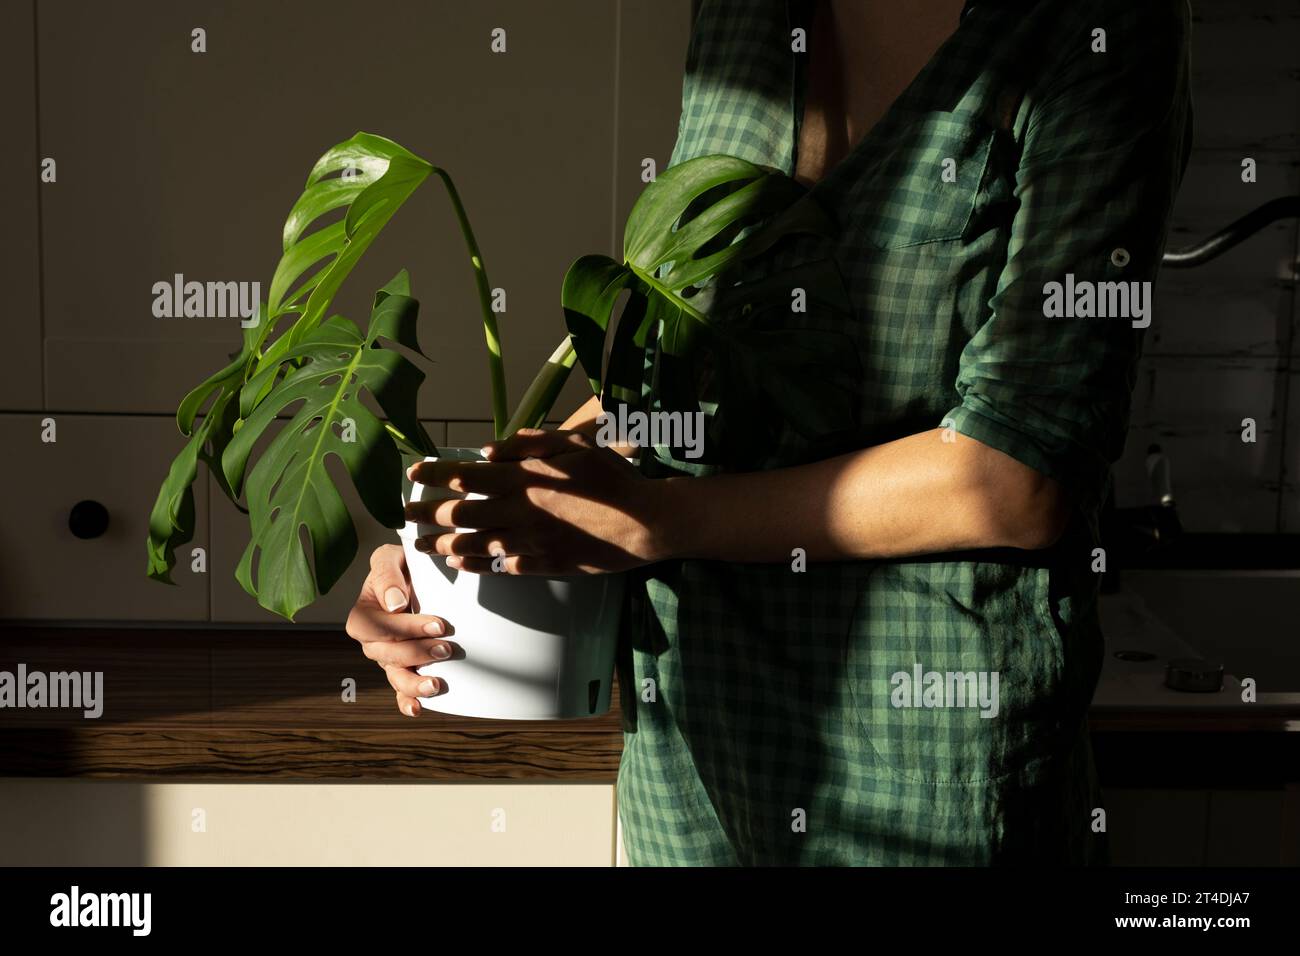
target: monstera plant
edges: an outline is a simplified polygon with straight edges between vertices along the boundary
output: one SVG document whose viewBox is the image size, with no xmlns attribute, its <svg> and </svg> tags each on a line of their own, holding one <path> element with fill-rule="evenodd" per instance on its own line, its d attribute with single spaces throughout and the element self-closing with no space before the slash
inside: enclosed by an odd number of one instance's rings
<svg viewBox="0 0 1300 956">
<path fill-rule="evenodd" d="M 478 293 L 489 361 L 492 411 L 497 438 L 543 423 L 577 358 L 605 404 L 641 401 L 640 376 L 652 341 L 668 357 L 685 357 L 701 338 L 736 335 L 715 317 L 725 311 L 753 315 L 784 300 L 792 282 L 808 281 L 820 288 L 834 288 L 817 270 L 745 285 L 725 279 L 727 271 L 795 232 L 827 232 L 831 223 L 788 177 L 729 156 L 707 156 L 670 168 L 645 189 L 627 220 L 622 263 L 601 255 L 578 258 L 564 279 L 561 299 L 569 331 L 522 397 L 513 414 L 508 414 L 506 380 L 486 269 L 461 198 L 447 172 L 377 134 L 359 133 L 325 153 L 315 164 L 283 227 L 283 252 L 255 321 L 243 330 L 242 346 L 232 360 L 182 399 L 176 421 L 187 440 L 163 482 L 149 520 L 148 575 L 169 584 L 175 549 L 191 539 L 194 529 L 193 485 L 201 461 L 224 493 L 247 514 L 252 536 L 235 573 L 240 583 L 264 607 L 289 619 L 338 581 L 355 556 L 358 541 L 351 516 L 326 466 L 330 458 L 340 459 L 371 517 L 391 529 L 403 526 L 402 456 L 424 457 L 437 451 L 417 419 L 416 396 L 424 374 L 392 343 L 420 353 L 416 333 L 417 306 L 404 270 L 377 292 L 366 330 L 329 310 L 346 277 L 398 209 L 431 176 L 444 185 L 455 212 Z M 745 336 L 736 344 L 759 368 L 774 350 L 759 337 Z M 622 291 L 629 292 L 603 366 L 607 335 Z M 775 374 L 772 388 L 798 387 L 791 376 Z M 384 414 L 381 420 L 360 398 L 368 391 Z"/>
<path fill-rule="evenodd" d="M 563 281 L 562 300 L 572 342 L 591 385 L 607 412 L 622 404 L 642 408 L 651 400 L 644 390 L 647 350 L 654 343 L 651 379 L 654 400 L 662 410 L 691 413 L 700 408 L 698 354 L 703 350 L 718 369 L 726 398 L 711 421 L 731 439 L 724 443 L 716 427 L 714 445 L 749 450 L 749 457 L 727 456 L 732 463 L 760 461 L 752 452 L 776 441 L 775 422 L 784 421 L 806 437 L 824 439 L 846 434 L 856 425 L 855 379 L 859 372 L 855 349 L 838 330 L 788 327 L 794 293 L 817 313 L 842 315 L 850 308 L 840 272 L 826 256 L 774 271 L 766 263 L 755 280 L 741 281 L 747 265 L 788 236 L 802 233 L 832 237 L 835 224 L 819 205 L 790 178 L 731 156 L 713 155 L 690 160 L 667 170 L 642 193 L 625 226 L 623 263 L 602 255 L 583 256 L 572 265 Z M 602 363 L 615 306 L 624 289 L 628 293 L 606 361 Z"/>
</svg>

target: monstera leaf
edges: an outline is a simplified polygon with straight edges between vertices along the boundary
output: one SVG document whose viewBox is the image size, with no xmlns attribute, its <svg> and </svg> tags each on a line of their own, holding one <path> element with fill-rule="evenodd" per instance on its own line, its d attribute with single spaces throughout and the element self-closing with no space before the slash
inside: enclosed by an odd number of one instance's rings
<svg viewBox="0 0 1300 956">
<path fill-rule="evenodd" d="M 266 374 L 267 369 L 279 369 L 300 342 L 318 326 L 345 278 L 395 212 L 436 168 L 392 141 L 361 132 L 328 151 L 315 164 L 283 227 L 283 254 L 273 276 L 266 305 L 259 310 L 256 322 L 244 329 L 242 348 L 229 364 L 190 392 L 179 405 L 176 418 L 180 431 L 188 439 L 161 486 L 149 521 L 148 576 L 170 584 L 175 549 L 193 538 L 193 485 L 200 460 L 208 464 L 220 488 L 234 500 L 238 498 L 219 465 L 236 431 L 275 385 L 277 374 Z M 292 316 L 292 324 L 268 344 L 274 330 Z M 256 377 L 260 388 L 248 390 L 246 384 Z M 333 213 L 336 221 L 323 222 Z"/>
<path fill-rule="evenodd" d="M 170 572 L 174 564 L 174 550 L 192 539 L 194 528 L 194 503 L 192 487 L 200 459 L 212 465 L 223 449 L 232 432 L 238 409 L 236 398 L 255 355 L 260 329 L 265 325 L 264 310 L 259 310 L 257 323 L 245 328 L 243 347 L 228 366 L 212 376 L 186 396 L 178 412 L 178 424 L 189 439 L 173 462 L 161 487 L 150 516 L 148 543 L 148 576 L 171 584 Z M 196 427 L 194 423 L 197 410 L 210 399 L 211 403 L 207 413 Z M 228 487 L 223 481 L 220 486 L 229 493 Z"/>
<path fill-rule="evenodd" d="M 725 386 L 730 392 L 730 408 L 724 409 L 729 420 L 751 436 L 763 434 L 770 438 L 781 423 L 788 423 L 792 430 L 811 441 L 824 442 L 844 437 L 857 427 L 862 372 L 855 342 L 840 329 L 790 327 L 790 289 L 802 288 L 806 295 L 806 315 L 848 315 L 852 304 L 836 264 L 824 258 L 777 272 L 756 281 L 709 289 L 699 296 L 699 308 L 735 319 L 710 329 L 721 347 L 716 350 Z"/>
<path fill-rule="evenodd" d="M 361 400 L 361 391 L 368 391 L 400 432 L 423 453 L 434 449 L 415 416 L 415 396 L 424 374 L 400 353 L 382 348 L 379 339 L 387 339 L 418 352 L 415 328 L 418 305 L 410 295 L 408 276 L 403 271 L 377 294 L 368 330 L 364 336 L 351 321 L 336 315 L 308 332 L 282 358 L 290 372 L 281 379 L 272 365 L 248 381 L 241 392 L 266 394 L 227 445 L 220 461 L 224 476 L 236 495 L 246 490 L 252 537 L 235 574 L 243 587 L 265 607 L 289 619 L 333 585 L 354 559 L 358 540 L 346 506 L 325 466 L 332 456 L 342 461 L 369 513 L 382 524 L 395 528 L 404 523 L 401 495 L 402 462 L 398 445 L 388 428 Z M 278 416 L 291 408 L 297 408 L 263 452 L 245 479 L 246 467 L 256 444 Z M 303 540 L 304 530 L 313 553 L 310 563 Z"/>
<path fill-rule="evenodd" d="M 347 275 L 403 203 L 436 168 L 387 138 L 359 132 L 353 138 L 329 150 L 314 164 L 305 189 L 287 216 L 282 235 L 283 254 L 273 276 L 268 295 L 268 309 L 272 328 L 285 312 L 299 314 L 288 334 L 278 340 L 258 361 L 259 371 L 277 362 L 319 324 Z M 304 235 L 307 229 L 326 215 L 346 205 L 345 217 Z M 303 281 L 298 281 L 312 269 L 312 275 Z"/>
<path fill-rule="evenodd" d="M 748 405 L 755 389 L 765 390 L 776 405 L 794 414 L 817 389 L 801 389 L 798 380 L 807 378 L 807 367 L 784 359 L 811 355 L 830 358 L 830 366 L 847 372 L 851 356 L 826 356 L 845 347 L 842 339 L 795 332 L 788 338 L 748 334 L 734 316 L 758 317 L 778 306 L 789 312 L 793 287 L 805 287 L 810 300 L 826 308 L 848 309 L 848 300 L 837 272 L 822 265 L 801 268 L 739 286 L 727 278 L 738 265 L 763 253 L 786 236 L 802 233 L 832 236 L 834 222 L 800 186 L 781 173 L 730 156 L 712 155 L 690 160 L 664 172 L 646 188 L 632 210 L 625 229 L 623 263 L 603 256 L 583 256 L 570 267 L 562 291 L 562 304 L 577 357 L 608 411 L 620 403 L 639 404 L 648 343 L 657 334 L 655 383 L 663 407 L 690 410 L 690 358 L 706 341 L 727 354 L 733 383 L 750 383 L 752 390 L 736 404 Z M 627 297 L 609 352 L 608 364 L 603 362 L 606 341 L 617 303 L 626 289 Z M 843 376 L 834 379 L 834 408 L 844 406 Z M 772 348 L 774 341 L 790 348 L 785 354 Z"/>
</svg>

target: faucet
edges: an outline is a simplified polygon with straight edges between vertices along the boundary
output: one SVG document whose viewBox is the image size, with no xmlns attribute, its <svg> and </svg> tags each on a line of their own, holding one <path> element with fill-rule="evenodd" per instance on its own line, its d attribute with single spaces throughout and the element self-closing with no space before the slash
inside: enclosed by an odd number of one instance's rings
<svg viewBox="0 0 1300 956">
<path fill-rule="evenodd" d="M 1169 458 L 1158 443 L 1148 445 L 1145 465 L 1151 496 L 1148 504 L 1120 508 L 1116 506 L 1113 484 L 1110 489 L 1099 517 L 1101 542 L 1108 559 L 1107 573 L 1102 579 L 1102 591 L 1109 593 L 1118 589 L 1121 568 L 1135 556 L 1144 556 L 1169 546 L 1183 535 L 1183 530 L 1176 506 Z"/>
</svg>

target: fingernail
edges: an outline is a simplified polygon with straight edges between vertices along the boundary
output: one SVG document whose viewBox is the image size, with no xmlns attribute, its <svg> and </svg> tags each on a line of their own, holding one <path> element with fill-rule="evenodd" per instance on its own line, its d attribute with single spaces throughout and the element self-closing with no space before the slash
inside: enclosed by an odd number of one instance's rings
<svg viewBox="0 0 1300 956">
<path fill-rule="evenodd" d="M 415 717 L 418 712 L 418 708 L 413 703 L 409 703 L 404 706 L 403 710 L 408 717 Z"/>
<path fill-rule="evenodd" d="M 443 660 L 448 658 L 451 653 L 450 648 L 444 644 L 437 644 L 430 647 L 430 652 L 433 658 L 437 660 Z"/>
<path fill-rule="evenodd" d="M 418 464 L 414 464 L 407 468 L 406 474 L 407 478 L 412 481 L 415 481 L 415 475 Z"/>
<path fill-rule="evenodd" d="M 414 546 L 416 550 L 422 553 L 432 553 L 433 549 L 432 541 L 426 537 L 417 537 L 414 542 Z"/>
<path fill-rule="evenodd" d="M 495 446 L 490 444 L 480 448 L 480 455 L 485 458 L 489 458 L 495 449 Z"/>
<path fill-rule="evenodd" d="M 399 610 L 406 606 L 407 600 L 405 593 L 399 588 L 394 586 L 387 589 L 384 598 L 386 609 L 391 612 Z"/>
<path fill-rule="evenodd" d="M 436 691 L 436 682 L 430 678 L 420 683 L 417 690 L 420 697 L 431 697 L 435 695 Z"/>
<path fill-rule="evenodd" d="M 433 620 L 426 623 L 423 628 L 424 632 L 431 636 L 441 636 L 444 632 L 444 627 L 441 621 L 437 620 Z"/>
<path fill-rule="evenodd" d="M 458 568 L 462 567 L 462 559 L 458 556 L 449 556 L 446 560 L 448 566 L 452 568 Z"/>
</svg>

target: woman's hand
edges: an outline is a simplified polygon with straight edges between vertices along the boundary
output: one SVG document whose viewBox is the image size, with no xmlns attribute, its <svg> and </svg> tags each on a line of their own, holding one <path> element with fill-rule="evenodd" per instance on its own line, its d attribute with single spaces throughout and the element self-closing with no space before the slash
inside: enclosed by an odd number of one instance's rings
<svg viewBox="0 0 1300 956">
<path fill-rule="evenodd" d="M 407 505 L 407 519 L 440 527 L 440 531 L 416 540 L 418 550 L 448 556 L 448 566 L 472 572 L 553 575 L 617 572 L 672 556 L 674 535 L 670 511 L 663 505 L 666 482 L 644 478 L 623 458 L 580 432 L 521 429 L 515 436 L 485 448 L 487 462 L 443 461 L 417 463 L 407 472 L 414 482 L 459 493 L 487 495 L 486 500 L 449 499 L 424 501 Z"/>
<path fill-rule="evenodd" d="M 422 712 L 417 697 L 435 697 L 444 688 L 438 678 L 418 676 L 414 668 L 451 658 L 453 645 L 441 639 L 455 632 L 444 619 L 432 615 L 405 613 L 412 603 L 411 588 L 402 546 L 384 544 L 371 555 L 371 571 L 347 620 L 346 633 L 361 643 L 363 653 L 382 668 L 395 692 L 398 709 L 414 718 Z"/>
</svg>

